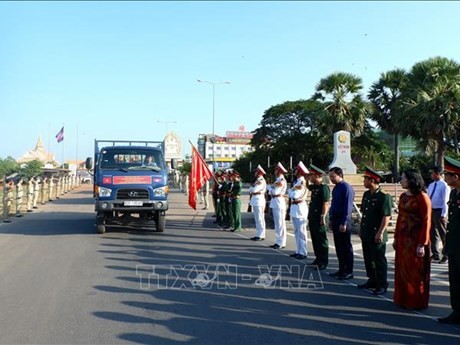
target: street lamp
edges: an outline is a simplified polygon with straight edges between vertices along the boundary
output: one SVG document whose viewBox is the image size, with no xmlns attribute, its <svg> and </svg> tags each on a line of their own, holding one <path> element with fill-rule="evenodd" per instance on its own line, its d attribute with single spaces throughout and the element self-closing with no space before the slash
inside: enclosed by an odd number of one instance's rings
<svg viewBox="0 0 460 345">
<path fill-rule="evenodd" d="M 157 120 L 157 123 L 163 123 L 165 124 L 166 134 L 168 133 L 168 124 L 174 124 L 177 122 L 175 121 L 167 121 Z"/>
<path fill-rule="evenodd" d="M 230 84 L 230 82 L 229 81 L 217 82 L 212 82 L 199 79 L 197 79 L 197 82 L 202 83 L 204 83 L 212 85 L 213 94 L 212 119 L 212 148 L 212 161 L 213 173 L 215 169 L 215 116 L 215 89 L 216 85 L 226 84 Z"/>
</svg>

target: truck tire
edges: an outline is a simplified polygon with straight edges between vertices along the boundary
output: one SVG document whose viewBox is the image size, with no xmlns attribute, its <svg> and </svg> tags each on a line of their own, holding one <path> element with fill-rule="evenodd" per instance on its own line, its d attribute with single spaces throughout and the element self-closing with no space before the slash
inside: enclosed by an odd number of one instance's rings
<svg viewBox="0 0 460 345">
<path fill-rule="evenodd" d="M 104 224 L 98 224 L 97 227 L 97 233 L 102 234 L 104 234 L 106 230 L 106 228 Z"/>
<path fill-rule="evenodd" d="M 155 221 L 156 229 L 157 232 L 164 232 L 165 228 L 165 218 L 166 218 L 164 214 L 163 215 L 159 214 Z"/>
</svg>

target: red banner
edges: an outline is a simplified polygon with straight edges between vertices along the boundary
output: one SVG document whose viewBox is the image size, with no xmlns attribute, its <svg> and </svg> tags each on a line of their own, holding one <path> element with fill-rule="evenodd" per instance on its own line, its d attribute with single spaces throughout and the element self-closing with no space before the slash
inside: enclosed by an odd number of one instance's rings
<svg viewBox="0 0 460 345">
<path fill-rule="evenodd" d="M 196 210 L 196 194 L 199 189 L 212 177 L 212 173 L 206 163 L 201 156 L 194 146 L 192 144 L 192 165 L 191 169 L 188 195 L 189 193 L 189 206 Z"/>
<path fill-rule="evenodd" d="M 113 179 L 113 183 L 114 185 L 123 184 L 151 184 L 151 176 L 114 176 Z"/>
</svg>

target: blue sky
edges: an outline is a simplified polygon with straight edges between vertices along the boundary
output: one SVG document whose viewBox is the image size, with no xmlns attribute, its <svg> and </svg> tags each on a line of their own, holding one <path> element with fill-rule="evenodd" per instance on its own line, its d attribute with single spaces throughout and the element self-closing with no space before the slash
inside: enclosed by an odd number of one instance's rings
<svg viewBox="0 0 460 345">
<path fill-rule="evenodd" d="M 92 155 L 94 139 L 162 140 L 167 130 L 176 132 L 182 139 L 184 154 L 190 152 L 189 140 L 195 143 L 199 133 L 212 133 L 212 86 L 196 82 L 200 79 L 215 82 L 230 81 L 229 85 L 216 85 L 215 133 L 223 136 L 227 130 L 235 131 L 243 124 L 248 132 L 257 128 L 266 109 L 283 102 L 310 98 L 319 80 L 336 71 L 356 74 L 363 79 L 364 94 L 381 73 L 397 67 L 408 69 L 415 63 L 434 56 L 443 56 L 460 62 L 460 2 L 363 2 L 262 2 L 121 2 L 0 2 L 0 116 L 2 123 L 0 158 L 19 157 L 35 146 L 38 136 L 56 155 L 57 160 L 83 158 Z M 54 137 L 64 123 L 66 139 L 58 145 Z"/>
</svg>

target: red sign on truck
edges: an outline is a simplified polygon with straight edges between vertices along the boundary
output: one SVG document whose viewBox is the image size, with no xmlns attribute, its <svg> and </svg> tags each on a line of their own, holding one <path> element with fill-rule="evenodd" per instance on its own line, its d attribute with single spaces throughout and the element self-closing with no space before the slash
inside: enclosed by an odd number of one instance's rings
<svg viewBox="0 0 460 345">
<path fill-rule="evenodd" d="M 151 184 L 151 176 L 114 176 L 113 179 L 113 183 L 114 185 L 121 184 Z"/>
</svg>

